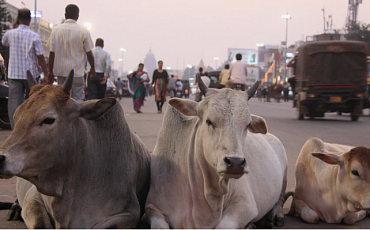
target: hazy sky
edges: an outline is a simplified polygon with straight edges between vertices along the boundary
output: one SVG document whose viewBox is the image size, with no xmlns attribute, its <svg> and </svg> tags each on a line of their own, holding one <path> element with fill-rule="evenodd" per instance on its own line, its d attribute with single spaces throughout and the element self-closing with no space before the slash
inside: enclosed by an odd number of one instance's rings
<svg viewBox="0 0 370 230">
<path fill-rule="evenodd" d="M 256 43 L 260 42 L 269 45 L 276 45 L 285 40 L 286 21 L 280 16 L 288 12 L 292 17 L 288 26 L 288 45 L 292 44 L 298 40 L 303 40 L 307 36 L 323 32 L 323 20 L 321 8 L 325 7 L 326 16 L 333 15 L 333 29 L 342 29 L 344 25 L 348 6 L 348 0 L 207 0 L 105 0 L 101 1 L 83 0 L 68 1 L 62 0 L 37 0 L 37 10 L 43 11 L 43 19 L 58 25 L 64 17 L 64 9 L 67 4 L 74 3 L 80 7 L 80 16 L 78 23 L 82 25 L 86 22 L 92 23 L 91 35 L 93 40 L 100 37 L 105 40 L 105 49 L 110 53 L 115 66 L 118 70 L 118 60 L 121 56 L 120 47 L 128 49 L 124 56 L 124 71 L 136 69 L 138 62 L 143 61 L 150 47 L 157 60 L 162 59 L 165 67 L 183 69 L 186 64 L 197 65 L 202 57 L 206 65 L 215 66 L 214 56 L 220 58 L 219 64 L 227 59 L 227 48 L 256 48 Z M 364 0 L 359 9 L 359 20 L 370 24 L 370 0 Z M 20 9 L 23 1 L 28 9 L 34 10 L 35 0 L 6 0 Z"/>
</svg>

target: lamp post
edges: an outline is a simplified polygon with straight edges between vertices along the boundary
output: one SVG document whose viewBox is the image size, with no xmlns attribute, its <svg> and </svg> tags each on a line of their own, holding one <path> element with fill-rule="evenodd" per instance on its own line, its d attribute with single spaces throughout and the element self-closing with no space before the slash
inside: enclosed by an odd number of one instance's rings
<svg viewBox="0 0 370 230">
<path fill-rule="evenodd" d="M 284 60 L 285 58 L 283 65 L 284 63 L 284 80 L 286 79 L 287 71 L 286 64 L 286 60 L 287 46 L 287 42 L 288 26 L 288 19 L 291 19 L 291 17 L 288 13 L 286 14 L 281 16 L 281 18 L 286 19 L 286 34 L 285 45 L 285 49 Z"/>
<path fill-rule="evenodd" d="M 121 62 L 121 70 L 122 68 L 121 76 L 123 80 L 123 72 L 124 74 L 123 68 L 123 64 L 124 52 L 126 52 L 126 49 L 122 48 L 120 48 L 120 51 L 122 56 L 121 57 L 118 61 Z"/>
<path fill-rule="evenodd" d="M 215 63 L 215 71 L 217 68 L 217 63 L 219 59 L 219 57 L 214 57 Z"/>
</svg>

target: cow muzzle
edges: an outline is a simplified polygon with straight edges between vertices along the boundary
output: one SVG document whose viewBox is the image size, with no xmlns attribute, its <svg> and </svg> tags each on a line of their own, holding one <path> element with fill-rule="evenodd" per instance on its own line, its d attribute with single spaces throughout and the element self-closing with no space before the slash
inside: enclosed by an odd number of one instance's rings
<svg viewBox="0 0 370 230">
<path fill-rule="evenodd" d="M 239 178 L 245 174 L 246 173 L 248 173 L 247 168 L 247 163 L 245 158 L 239 157 L 224 157 L 222 163 L 221 162 L 222 169 L 218 171 L 218 173 L 230 178 Z"/>
<path fill-rule="evenodd" d="M 11 174 L 7 174 L 5 171 L 5 163 L 6 157 L 4 155 L 0 155 L 0 179 L 8 179 L 14 176 Z"/>
</svg>

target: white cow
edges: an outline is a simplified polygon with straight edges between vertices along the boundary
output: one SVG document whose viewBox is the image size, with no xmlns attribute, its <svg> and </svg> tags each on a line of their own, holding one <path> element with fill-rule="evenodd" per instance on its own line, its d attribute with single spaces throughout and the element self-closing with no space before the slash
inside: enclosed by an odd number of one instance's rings
<svg viewBox="0 0 370 230">
<path fill-rule="evenodd" d="M 326 143 L 317 138 L 310 138 L 303 146 L 297 161 L 295 172 L 296 180 L 296 186 L 291 210 L 289 214 L 295 214 L 299 216 L 305 221 L 309 223 L 317 223 L 320 219 L 328 223 L 339 223 L 342 221 L 347 224 L 352 224 L 366 217 L 366 210 L 370 211 L 370 149 L 363 147 L 355 147 L 344 145 Z"/>
<path fill-rule="evenodd" d="M 151 162 L 151 185 L 146 204 L 146 212 L 152 228 L 244 228 L 249 224 L 259 220 L 272 210 L 272 215 L 281 226 L 284 217 L 282 208 L 286 184 L 287 159 L 284 147 L 277 137 L 268 133 L 265 122 L 261 117 L 250 115 L 248 101 L 258 87 L 258 83 L 246 93 L 229 89 L 208 89 L 202 84 L 202 92 L 207 92 L 203 101 L 199 103 L 190 100 L 178 99 L 171 99 L 164 117 L 163 125 L 160 131 Z M 198 77 L 198 83 L 203 83 Z"/>
<path fill-rule="evenodd" d="M 22 210 L 22 216 L 28 228 L 134 228 L 143 212 L 147 194 L 149 189 L 150 157 L 149 152 L 139 138 L 131 132 L 126 121 L 121 107 L 114 98 L 108 98 L 78 103 L 70 98 L 69 94 L 72 84 L 74 74 L 72 70 L 63 86 L 45 86 L 37 85 L 31 88 L 30 98 L 17 109 L 14 117 L 15 123 L 15 128 L 0 149 L 0 178 L 8 178 L 18 175 L 17 194 Z M 36 84 L 32 76 L 28 76 L 31 83 Z"/>
</svg>

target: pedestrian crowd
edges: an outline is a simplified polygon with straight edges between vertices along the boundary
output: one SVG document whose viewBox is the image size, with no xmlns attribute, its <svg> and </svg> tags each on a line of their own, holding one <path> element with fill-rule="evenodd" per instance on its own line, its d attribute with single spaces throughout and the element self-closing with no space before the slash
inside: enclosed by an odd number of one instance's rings
<svg viewBox="0 0 370 230">
<path fill-rule="evenodd" d="M 132 94 L 134 110 L 138 113 L 142 113 L 141 108 L 144 104 L 145 98 L 148 94 L 154 93 L 154 99 L 156 103 L 158 113 L 162 113 L 162 109 L 166 99 L 167 90 L 172 98 L 178 94 L 182 96 L 186 89 L 185 98 L 189 93 L 190 87 L 172 75 L 170 78 L 167 71 L 163 68 L 163 61 L 158 61 L 158 67 L 153 73 L 151 83 L 148 73 L 144 71 L 144 64 L 140 63 L 137 70 L 127 76 L 129 82 L 125 83 L 119 79 L 115 83 L 110 79 L 111 65 L 111 58 L 109 53 L 104 50 L 104 41 L 101 37 L 95 40 L 95 48 L 88 29 L 77 23 L 80 11 L 77 5 L 70 4 L 65 7 L 65 21 L 53 29 L 47 45 L 50 50 L 48 63 L 46 63 L 41 40 L 38 34 L 30 30 L 31 14 L 30 9 L 19 9 L 17 22 L 12 29 L 6 32 L 1 41 L 4 46 L 9 46 L 9 63 L 8 72 L 9 94 L 8 110 L 12 130 L 14 126 L 13 116 L 17 108 L 28 96 L 30 90 L 27 81 L 27 70 L 35 77 L 39 77 L 39 65 L 45 76 L 42 81 L 43 84 L 53 84 L 55 77 L 59 86 L 65 82 L 70 71 L 74 69 L 74 78 L 70 96 L 78 102 L 86 100 L 100 99 L 106 96 L 111 96 L 121 99 L 124 93 L 124 88 Z M 219 88 L 231 88 L 244 91 L 247 89 L 247 77 L 248 73 L 247 64 L 242 61 L 242 54 L 236 54 L 236 62 L 225 65 L 225 69 L 221 71 L 219 78 Z M 258 90 L 259 97 L 269 101 L 270 92 L 284 91 L 284 101 L 288 100 L 288 91 L 287 86 L 281 88 L 278 84 L 273 88 L 264 86 Z M 203 68 L 199 68 L 198 75 L 208 88 L 212 84 L 207 72 L 203 72 Z M 203 96 L 198 86 L 195 95 L 195 101 L 201 101 Z M 287 65 L 295 69 L 296 58 Z M 294 91 L 294 79 L 290 79 L 290 84 Z M 0 68 L 1 73 L 6 72 Z M 277 100 L 281 100 L 279 95 Z"/>
</svg>

